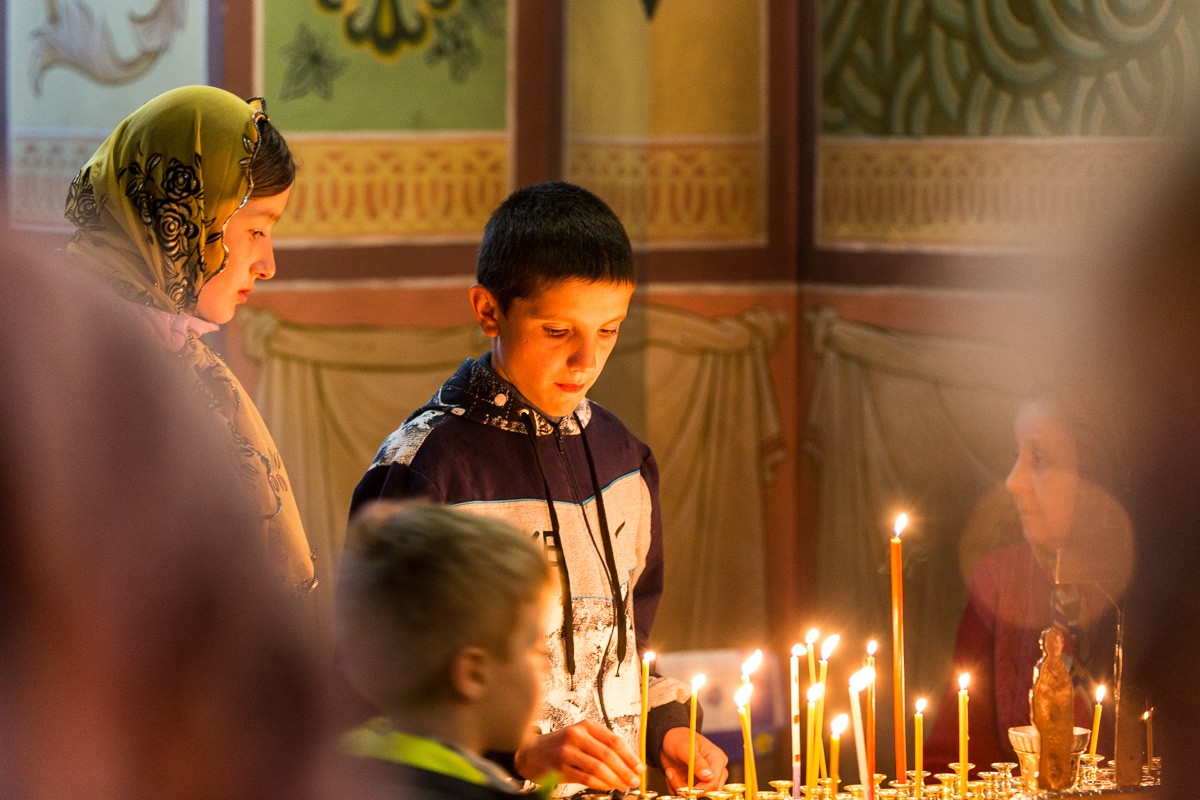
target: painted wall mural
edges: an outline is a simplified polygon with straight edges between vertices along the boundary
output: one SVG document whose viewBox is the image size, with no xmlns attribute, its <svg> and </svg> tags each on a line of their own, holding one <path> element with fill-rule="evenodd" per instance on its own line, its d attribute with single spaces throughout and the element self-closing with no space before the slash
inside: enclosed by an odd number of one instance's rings
<svg viewBox="0 0 1200 800">
<path fill-rule="evenodd" d="M 208 2 L 197 0 L 67 0 L 5 0 L 8 34 L 5 63 L 10 214 L 15 227 L 70 230 L 62 215 L 68 186 L 79 168 L 118 122 L 148 99 L 174 86 L 207 82 L 209 73 Z"/>
<path fill-rule="evenodd" d="M 489 214 L 510 190 L 511 137 L 508 116 L 508 4 L 506 0 L 305 0 L 261 0 L 260 85 L 273 120 L 285 131 L 301 165 L 289 212 L 276 228 L 282 247 L 321 244 L 376 244 L 400 241 L 476 241 Z"/>
<path fill-rule="evenodd" d="M 636 243 L 649 247 L 685 248 L 737 244 L 761 244 L 765 237 L 765 172 L 766 168 L 764 7 L 762 0 L 696 0 L 654 3 L 641 0 L 570 0 L 566 17 L 567 89 L 565 175 L 605 197 L 625 223 Z"/>
<path fill-rule="evenodd" d="M 1103 182 L 1136 174 L 1154 150 L 1148 143 L 1175 127 L 1200 85 L 1200 6 L 1187 0 L 885 0 L 875 3 L 821 0 L 821 132 L 818 230 L 824 243 L 877 243 L 895 246 L 996 246 L 1018 241 L 1030 218 L 1077 208 L 1075 192 L 1102 196 Z M 1087 186 L 1077 178 L 1089 174 L 1102 183 Z"/>
</svg>

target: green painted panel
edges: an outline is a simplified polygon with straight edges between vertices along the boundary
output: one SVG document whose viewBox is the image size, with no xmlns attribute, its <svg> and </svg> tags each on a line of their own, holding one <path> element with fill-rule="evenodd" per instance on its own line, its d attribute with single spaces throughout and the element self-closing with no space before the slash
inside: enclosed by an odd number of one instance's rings
<svg viewBox="0 0 1200 800">
<path fill-rule="evenodd" d="M 821 54 L 822 131 L 830 135 L 971 136 L 1157 135 L 1173 128 L 1200 88 L 1200 5 L 1192 0 L 828 0 L 821 0 Z"/>
<path fill-rule="evenodd" d="M 262 83 L 272 117 L 288 132 L 497 130 L 507 127 L 507 0 L 263 0 Z"/>
</svg>

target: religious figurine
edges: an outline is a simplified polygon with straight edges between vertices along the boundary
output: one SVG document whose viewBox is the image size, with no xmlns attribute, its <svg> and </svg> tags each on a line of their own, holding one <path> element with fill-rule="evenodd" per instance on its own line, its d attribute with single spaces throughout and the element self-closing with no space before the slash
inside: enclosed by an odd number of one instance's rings
<svg viewBox="0 0 1200 800">
<path fill-rule="evenodd" d="M 1043 632 L 1040 643 L 1043 655 L 1034 669 L 1033 686 L 1030 693 L 1031 720 L 1038 732 L 1040 738 L 1038 777 L 1039 788 L 1051 790 L 1068 790 L 1073 783 L 1072 756 L 1073 734 L 1073 689 L 1071 676 L 1062 657 L 1064 643 L 1063 634 L 1058 628 L 1050 627 Z"/>
</svg>

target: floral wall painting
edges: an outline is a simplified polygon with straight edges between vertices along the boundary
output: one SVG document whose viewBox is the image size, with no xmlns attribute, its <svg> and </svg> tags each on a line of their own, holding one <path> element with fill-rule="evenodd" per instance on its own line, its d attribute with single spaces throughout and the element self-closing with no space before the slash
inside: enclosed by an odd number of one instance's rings
<svg viewBox="0 0 1200 800">
<path fill-rule="evenodd" d="M 276 229 L 280 246 L 381 244 L 395 242 L 476 241 L 489 214 L 510 190 L 510 122 L 508 118 L 509 3 L 499 0 L 260 0 L 258 83 L 273 119 L 284 130 L 303 165 L 288 213 Z"/>
<path fill-rule="evenodd" d="M 67 190 L 78 169 L 118 122 L 148 99 L 175 86 L 209 81 L 210 24 L 207 0 L 6 0 L 5 92 L 8 121 L 6 136 L 11 224 L 20 228 L 69 230 L 63 214 Z"/>
<path fill-rule="evenodd" d="M 866 4 L 854 0 L 821 0 L 821 106 L 817 229 L 825 245 L 878 246 L 903 249 L 992 248 L 1020 244 L 1031 222 L 1093 211 L 1077 197 L 1104 198 L 1106 185 L 1087 181 L 1134 178 L 1144 166 L 1145 141 L 1170 131 L 1200 85 L 1200 7 L 1192 0 L 889 0 Z"/>
</svg>

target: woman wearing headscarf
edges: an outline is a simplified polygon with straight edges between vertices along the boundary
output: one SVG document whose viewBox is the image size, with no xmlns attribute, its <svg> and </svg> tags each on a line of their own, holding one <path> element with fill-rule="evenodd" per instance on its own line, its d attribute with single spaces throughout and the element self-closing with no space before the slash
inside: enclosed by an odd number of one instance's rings
<svg viewBox="0 0 1200 800">
<path fill-rule="evenodd" d="M 316 586 L 312 557 L 286 472 L 274 442 L 252 400 L 222 359 L 200 337 L 229 321 L 260 280 L 268 280 L 276 274 L 270 234 L 287 203 L 296 170 L 286 143 L 269 121 L 260 99 L 246 101 L 215 87 L 193 86 L 171 90 L 145 104 L 122 122 L 83 167 L 69 189 L 65 215 L 77 230 L 66 251 L 75 261 L 137 307 L 148 334 L 176 356 L 194 376 L 199 393 L 227 429 L 244 478 L 258 499 L 266 550 L 282 577 L 301 594 Z"/>
</svg>

